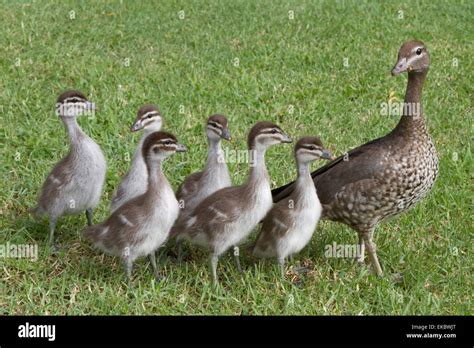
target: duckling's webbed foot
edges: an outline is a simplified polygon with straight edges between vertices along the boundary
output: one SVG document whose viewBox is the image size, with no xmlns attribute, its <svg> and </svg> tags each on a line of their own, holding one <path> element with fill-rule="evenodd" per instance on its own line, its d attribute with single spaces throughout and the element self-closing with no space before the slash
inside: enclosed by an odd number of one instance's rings
<svg viewBox="0 0 474 348">
<path fill-rule="evenodd" d="M 85 215 L 86 213 L 87 222 L 88 226 L 92 226 L 93 224 L 93 212 L 92 208 L 88 208 L 87 210 L 86 208 Z"/>
</svg>

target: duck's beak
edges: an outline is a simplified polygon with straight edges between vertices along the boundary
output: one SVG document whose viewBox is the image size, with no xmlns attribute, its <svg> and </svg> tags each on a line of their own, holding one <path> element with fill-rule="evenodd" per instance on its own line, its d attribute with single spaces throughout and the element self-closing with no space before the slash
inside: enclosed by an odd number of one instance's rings
<svg viewBox="0 0 474 348">
<path fill-rule="evenodd" d="M 326 149 L 322 151 L 322 153 L 321 158 L 324 159 L 329 160 L 333 160 L 337 158 L 328 150 Z"/>
<path fill-rule="evenodd" d="M 282 143 L 292 143 L 292 139 L 286 134 L 282 134 L 283 136 Z"/>
<path fill-rule="evenodd" d="M 143 122 L 142 124 L 141 120 L 137 120 L 131 127 L 131 132 L 135 132 L 143 128 Z"/>
<path fill-rule="evenodd" d="M 228 128 L 224 128 L 221 134 L 221 138 L 222 138 L 228 141 L 231 141 L 232 138 L 230 132 Z"/>
<path fill-rule="evenodd" d="M 396 76 L 410 69 L 408 65 L 407 60 L 406 58 L 400 58 L 396 64 L 391 71 L 392 76 Z"/>
<path fill-rule="evenodd" d="M 177 146 L 176 152 L 185 152 L 187 151 L 187 147 L 185 145 L 181 144 L 178 143 Z"/>
</svg>

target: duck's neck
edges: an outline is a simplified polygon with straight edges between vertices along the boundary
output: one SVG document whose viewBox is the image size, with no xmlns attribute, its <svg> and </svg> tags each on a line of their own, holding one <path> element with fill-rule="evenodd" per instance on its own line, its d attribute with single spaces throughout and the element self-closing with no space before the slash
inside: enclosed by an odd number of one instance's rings
<svg viewBox="0 0 474 348">
<path fill-rule="evenodd" d="M 310 170 L 310 163 L 308 162 L 297 162 L 298 177 L 297 180 L 308 180 L 306 179 L 312 180 Z"/>
<path fill-rule="evenodd" d="M 72 146 L 78 145 L 80 141 L 85 135 L 85 134 L 80 127 L 77 122 L 76 117 L 62 116 L 61 118 L 64 124 L 71 142 Z"/>
<path fill-rule="evenodd" d="M 404 102 L 402 115 L 396 129 L 400 131 L 405 132 L 418 127 L 424 124 L 423 113 L 421 101 L 423 85 L 427 74 L 427 70 L 420 72 L 408 72 L 408 82 Z"/>
<path fill-rule="evenodd" d="M 265 163 L 265 156 L 266 148 L 257 146 L 249 150 L 250 166 L 251 164 L 250 170 L 249 179 L 248 183 L 255 185 L 262 182 L 268 182 L 269 180 L 268 174 Z"/>
<path fill-rule="evenodd" d="M 225 164 L 225 163 L 226 162 L 222 161 L 223 154 L 220 140 L 210 139 L 208 139 L 209 146 L 208 151 L 207 162 L 206 160 L 205 170 L 215 167 L 222 163 Z"/>
<path fill-rule="evenodd" d="M 145 164 L 147 164 L 148 178 L 148 182 L 147 193 L 153 195 L 151 196 L 156 197 L 160 190 L 160 187 L 167 181 L 163 173 L 162 166 L 162 160 L 155 160 L 153 161 L 149 161 Z"/>
</svg>

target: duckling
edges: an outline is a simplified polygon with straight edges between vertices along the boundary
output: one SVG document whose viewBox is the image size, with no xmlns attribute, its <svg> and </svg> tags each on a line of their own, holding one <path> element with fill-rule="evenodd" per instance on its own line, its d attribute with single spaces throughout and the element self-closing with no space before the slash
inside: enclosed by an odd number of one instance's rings
<svg viewBox="0 0 474 348">
<path fill-rule="evenodd" d="M 148 255 L 156 280 L 162 279 L 157 268 L 155 258 L 155 252 L 167 239 L 169 232 L 179 213 L 178 202 L 170 185 L 162 170 L 162 162 L 168 157 L 178 152 L 186 152 L 186 147 L 178 142 L 175 136 L 167 132 L 160 131 L 148 135 L 142 144 L 142 153 L 147 169 L 147 188 L 145 193 L 131 199 L 115 210 L 107 220 L 101 224 L 86 228 L 83 232 L 83 236 L 91 241 L 98 248 L 106 253 L 120 257 L 123 262 L 127 278 L 130 282 L 133 263 L 137 258 Z"/>
<path fill-rule="evenodd" d="M 294 150 L 298 173 L 295 188 L 289 196 L 275 204 L 263 221 L 262 228 L 254 246 L 253 255 L 260 257 L 277 257 L 282 276 L 284 278 L 284 263 L 286 258 L 300 251 L 309 243 L 320 217 L 322 210 L 310 172 L 310 163 L 319 159 L 333 159 L 331 152 L 325 149 L 319 138 L 307 136 L 300 139 L 297 143 Z"/>
<path fill-rule="evenodd" d="M 130 169 L 123 177 L 117 189 L 112 196 L 111 207 L 111 212 L 113 212 L 127 201 L 144 193 L 147 188 L 147 169 L 142 156 L 142 145 L 147 136 L 154 132 L 161 130 L 162 124 L 162 117 L 158 108 L 154 105 L 143 105 L 138 111 L 134 124 L 130 127 L 133 133 L 143 129 L 143 134 L 140 140 L 134 155 Z"/>
<path fill-rule="evenodd" d="M 76 118 L 95 109 L 95 104 L 87 100 L 83 93 L 73 90 L 68 90 L 60 95 L 57 100 L 56 111 L 65 125 L 71 144 L 67 155 L 59 161 L 48 175 L 46 180 L 38 197 L 37 206 L 29 211 L 37 216 L 49 216 L 50 226 L 49 244 L 53 246 L 55 229 L 58 218 L 65 215 L 75 215 L 85 211 L 88 225 L 92 225 L 93 208 L 98 204 L 101 195 L 106 172 L 106 161 L 100 147 L 88 136 L 82 131 L 77 122 Z"/>
<path fill-rule="evenodd" d="M 204 199 L 216 191 L 222 188 L 231 186 L 231 179 L 221 146 L 221 139 L 231 141 L 231 136 L 228 127 L 228 120 L 224 115 L 216 114 L 208 117 L 206 132 L 209 146 L 207 160 L 205 167 L 203 171 L 194 173 L 187 177 L 179 187 L 176 194 L 181 209 L 180 214 L 175 224 L 177 227 L 183 221 L 187 219 L 190 212 Z M 182 255 L 181 243 L 178 243 L 178 263 L 182 260 Z M 172 235 L 177 234 L 172 228 Z"/>
<path fill-rule="evenodd" d="M 249 235 L 252 230 L 261 221 L 271 208 L 272 202 L 269 177 L 265 163 L 265 154 L 267 149 L 273 145 L 292 142 L 289 136 L 284 133 L 280 127 L 270 122 L 259 122 L 253 126 L 248 136 L 248 147 L 250 156 L 253 160 L 251 164 L 249 176 L 246 183 L 240 186 L 224 188 L 215 192 L 206 198 L 190 213 L 189 218 L 176 228 L 177 233 L 176 237 L 178 241 L 183 239 L 190 242 L 207 248 L 210 254 L 210 266 L 213 286 L 217 285 L 217 277 L 216 272 L 218 257 L 231 247 L 237 245 Z M 234 252 L 234 256 L 238 258 L 238 254 Z"/>
</svg>

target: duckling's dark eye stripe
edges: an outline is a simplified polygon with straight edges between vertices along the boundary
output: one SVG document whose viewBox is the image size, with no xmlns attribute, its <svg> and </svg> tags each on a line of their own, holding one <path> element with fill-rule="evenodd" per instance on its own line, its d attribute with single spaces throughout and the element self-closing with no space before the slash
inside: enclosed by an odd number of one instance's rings
<svg viewBox="0 0 474 348">
<path fill-rule="evenodd" d="M 265 129 L 260 132 L 260 134 L 281 134 L 281 131 L 279 129 L 273 128 L 271 129 Z"/>
<path fill-rule="evenodd" d="M 176 144 L 176 141 L 174 139 L 170 138 L 168 138 L 160 140 L 161 145 L 162 144 L 164 144 L 168 145 L 172 143 L 172 144 Z M 166 144 L 167 143 L 169 144 Z"/>
<path fill-rule="evenodd" d="M 222 129 L 222 126 L 219 124 L 215 122 L 211 122 L 213 121 L 209 122 L 208 121 L 208 125 L 214 127 L 218 129 Z"/>
<path fill-rule="evenodd" d="M 74 103 L 85 102 L 85 100 L 81 98 L 77 97 L 72 97 L 64 99 L 63 103 Z"/>
<path fill-rule="evenodd" d="M 318 149 L 318 148 L 312 145 L 303 145 L 300 147 L 305 149 L 314 151 Z"/>
<path fill-rule="evenodd" d="M 141 118 L 143 119 L 149 117 L 159 116 L 159 113 L 155 111 L 151 111 L 149 112 L 148 112 L 142 115 Z"/>
</svg>

